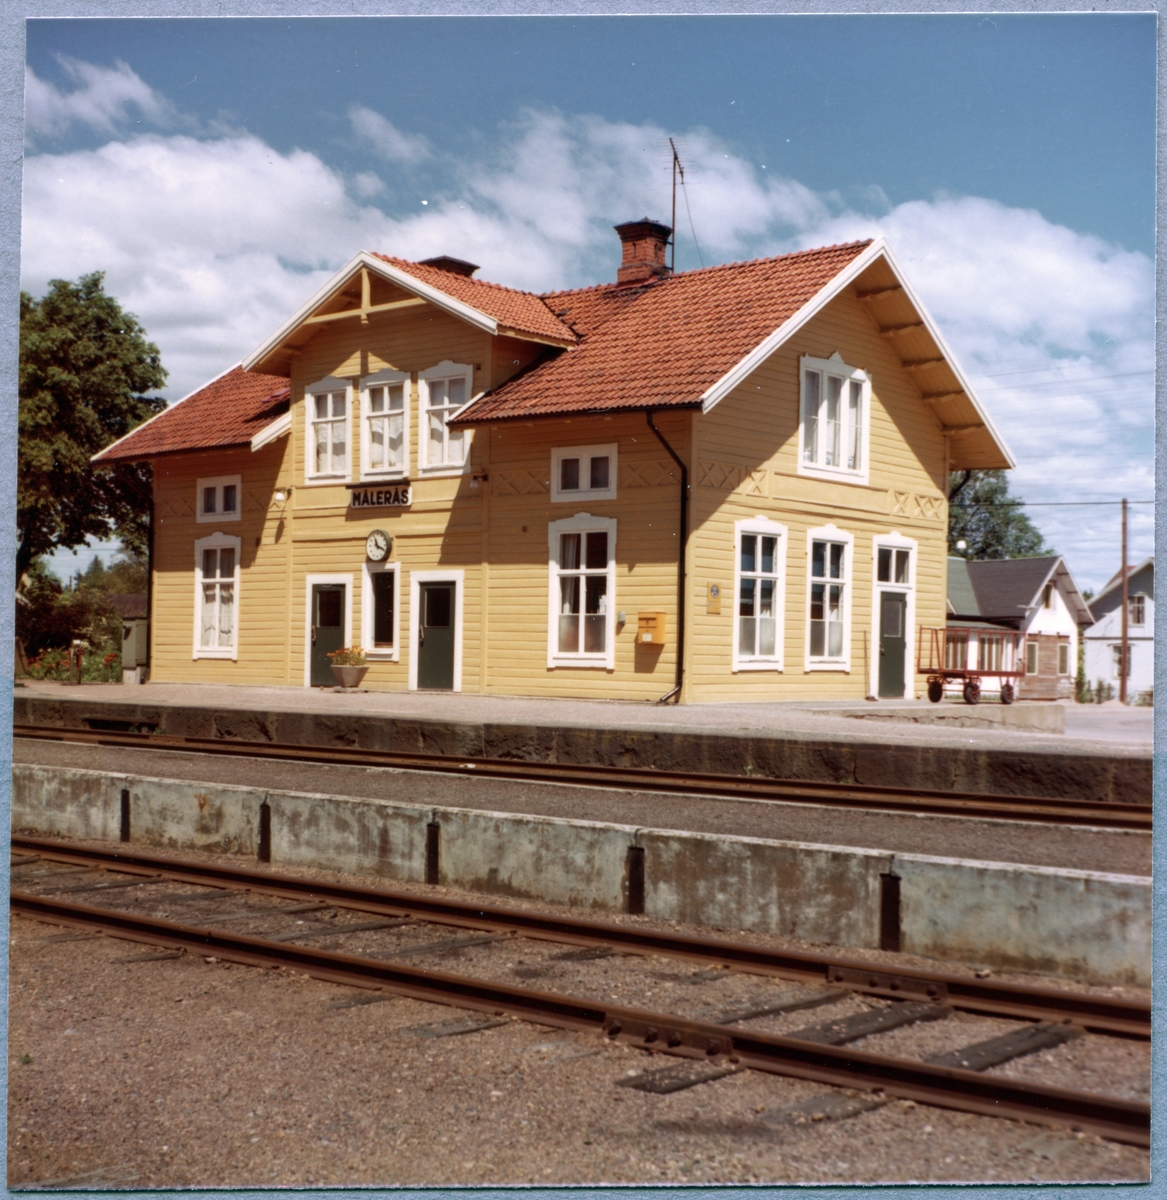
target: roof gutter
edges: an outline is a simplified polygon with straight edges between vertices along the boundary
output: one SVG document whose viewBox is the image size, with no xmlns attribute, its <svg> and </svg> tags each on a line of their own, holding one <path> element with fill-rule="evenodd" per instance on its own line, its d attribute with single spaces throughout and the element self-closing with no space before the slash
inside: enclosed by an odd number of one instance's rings
<svg viewBox="0 0 1167 1200">
<path fill-rule="evenodd" d="M 677 642 L 675 687 L 659 699 L 658 703 L 667 703 L 670 699 L 679 704 L 684 679 L 685 615 L 686 583 L 687 571 L 689 479 L 686 465 L 664 437 L 654 421 L 654 409 L 645 409 L 645 415 L 649 427 L 680 470 L 680 501 L 678 525 L 679 535 L 677 607 Z"/>
</svg>

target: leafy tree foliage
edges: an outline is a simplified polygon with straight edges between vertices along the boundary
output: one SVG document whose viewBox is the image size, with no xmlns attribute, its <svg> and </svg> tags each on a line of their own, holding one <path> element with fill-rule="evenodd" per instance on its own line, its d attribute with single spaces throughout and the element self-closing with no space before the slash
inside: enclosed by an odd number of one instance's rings
<svg viewBox="0 0 1167 1200">
<path fill-rule="evenodd" d="M 108 602 L 104 593 L 94 588 L 82 586 L 74 590 L 66 590 L 55 576 L 37 560 L 22 577 L 24 585 L 19 591 L 16 612 L 16 633 L 27 656 L 35 660 L 51 650 L 67 649 L 74 639 L 82 639 L 95 649 L 105 652 L 116 650 L 120 659 L 121 617 Z"/>
<path fill-rule="evenodd" d="M 90 565 L 79 579 L 79 586 L 105 594 L 123 594 L 146 593 L 148 589 L 147 562 L 145 558 L 125 550 L 106 567 L 99 556 L 95 555 Z"/>
<path fill-rule="evenodd" d="M 951 473 L 949 483 L 949 522 L 948 541 L 949 553 L 972 560 L 1022 558 L 1056 553 L 1045 544 L 1044 537 L 1025 513 L 1017 498 L 1009 495 L 1009 485 L 1004 470 L 975 470 Z M 963 540 L 964 548 L 957 546 Z"/>
<path fill-rule="evenodd" d="M 166 377 L 156 346 L 147 340 L 140 323 L 103 290 L 103 272 L 94 272 L 75 282 L 53 280 L 42 299 L 20 294 L 19 455 L 16 516 L 19 535 L 17 579 L 24 575 L 37 557 L 56 548 L 73 548 L 92 536 L 104 538 L 115 532 L 127 547 L 141 554 L 146 544 L 150 486 L 148 467 L 126 466 L 94 471 L 89 458 L 165 407 L 163 399 L 145 394 L 164 385 Z"/>
</svg>

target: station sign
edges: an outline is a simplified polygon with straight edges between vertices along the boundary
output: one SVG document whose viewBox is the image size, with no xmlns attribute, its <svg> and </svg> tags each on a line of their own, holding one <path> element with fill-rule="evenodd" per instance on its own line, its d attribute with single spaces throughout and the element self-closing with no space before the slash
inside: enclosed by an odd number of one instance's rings
<svg viewBox="0 0 1167 1200">
<path fill-rule="evenodd" d="M 358 487 L 351 490 L 350 507 L 356 509 L 396 507 L 409 507 L 412 502 L 412 489 L 408 483 L 394 486 L 374 487 Z"/>
</svg>

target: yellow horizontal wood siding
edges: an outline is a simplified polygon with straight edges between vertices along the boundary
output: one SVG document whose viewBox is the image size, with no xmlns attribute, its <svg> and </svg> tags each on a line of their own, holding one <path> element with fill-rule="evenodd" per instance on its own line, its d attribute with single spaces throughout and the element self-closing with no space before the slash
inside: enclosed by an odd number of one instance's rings
<svg viewBox="0 0 1167 1200">
<path fill-rule="evenodd" d="M 915 626 L 943 625 L 945 616 L 947 523 L 945 442 L 939 422 L 858 300 L 849 292 L 838 297 L 708 413 L 695 416 L 691 613 L 685 698 L 691 701 L 745 699 L 860 699 L 879 690 L 871 660 L 877 660 L 878 618 L 873 623 L 873 538 L 894 532 L 918 541 Z M 837 352 L 847 365 L 867 370 L 872 377 L 868 484 L 837 482 L 798 475 L 799 373 L 802 355 L 825 359 Z M 733 593 L 735 522 L 765 516 L 788 527 L 782 671 L 731 670 L 736 600 Z M 854 538 L 850 581 L 850 670 L 807 671 L 808 530 L 832 524 Z M 908 637 L 906 672 L 918 694 L 924 681 L 914 675 L 916 629 Z M 723 591 L 720 616 L 706 613 L 705 590 L 714 581 Z"/>
<path fill-rule="evenodd" d="M 478 430 L 479 444 L 490 473 L 489 525 L 483 554 L 489 565 L 487 691 L 506 694 L 654 700 L 672 688 L 676 670 L 679 485 L 678 471 L 648 427 L 642 412 L 610 416 L 493 423 Z M 549 607 L 549 524 L 582 513 L 617 520 L 615 594 L 608 600 L 614 610 L 626 612 L 626 624 L 616 626 L 614 668 L 547 666 Z M 582 497 L 569 502 L 551 502 L 551 454 L 556 448 L 617 443 L 617 496 L 613 501 Z M 640 646 L 636 640 L 636 619 L 639 611 L 666 612 L 666 637 L 664 646 Z M 658 426 L 683 457 L 688 451 L 688 414 L 657 415 Z"/>
<path fill-rule="evenodd" d="M 151 664 L 151 678 L 158 681 L 252 684 L 286 682 L 287 612 L 286 579 L 292 541 L 292 529 L 287 507 L 274 501 L 275 490 L 290 483 L 286 437 L 252 454 L 249 448 L 165 457 L 154 462 L 155 530 Z M 240 539 L 240 583 L 236 603 L 238 660 L 195 657 L 195 542 L 216 532 Z M 201 478 L 236 474 L 241 476 L 240 519 L 236 521 L 197 521 L 197 481 Z"/>
</svg>

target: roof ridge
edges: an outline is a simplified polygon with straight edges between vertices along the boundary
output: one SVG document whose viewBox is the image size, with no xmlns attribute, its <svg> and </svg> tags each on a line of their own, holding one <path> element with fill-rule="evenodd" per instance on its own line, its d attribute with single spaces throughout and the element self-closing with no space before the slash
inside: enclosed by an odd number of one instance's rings
<svg viewBox="0 0 1167 1200">
<path fill-rule="evenodd" d="M 515 288 L 488 280 L 475 278 L 467 275 L 456 277 L 474 286 L 490 288 L 516 295 L 542 300 L 542 294 Z M 380 252 L 372 251 L 375 256 L 387 262 L 409 266 L 420 266 L 433 271 L 441 271 L 442 269 L 412 260 L 386 255 Z M 447 275 L 453 272 L 442 272 Z"/>
<path fill-rule="evenodd" d="M 764 263 L 772 263 L 799 257 L 823 254 L 833 251 L 850 250 L 871 245 L 875 238 L 865 238 L 846 243 L 840 243 L 788 252 L 783 254 L 717 264 L 676 273 L 648 281 L 644 286 L 655 286 L 673 280 Z M 622 292 L 632 292 L 638 289 L 633 285 L 606 282 L 583 287 L 558 290 L 537 294 L 543 299 L 576 295 L 583 293 L 618 289 Z"/>
</svg>

